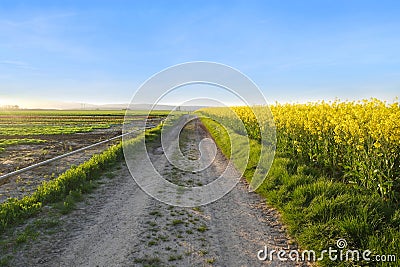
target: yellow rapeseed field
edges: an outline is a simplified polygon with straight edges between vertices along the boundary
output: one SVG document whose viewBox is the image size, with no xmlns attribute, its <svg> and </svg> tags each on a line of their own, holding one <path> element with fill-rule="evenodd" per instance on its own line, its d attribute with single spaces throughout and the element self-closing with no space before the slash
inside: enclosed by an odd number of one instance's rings
<svg viewBox="0 0 400 267">
<path fill-rule="evenodd" d="M 299 162 L 315 166 L 329 176 L 347 183 L 356 183 L 379 192 L 384 198 L 398 198 L 400 183 L 400 107 L 398 102 L 388 103 L 375 99 L 347 102 L 338 101 L 328 102 L 323 101 L 305 104 L 281 104 L 277 103 L 269 108 L 263 107 L 230 107 L 233 112 L 229 112 L 227 108 L 210 108 L 202 109 L 200 113 L 215 119 L 216 118 L 226 126 L 244 135 L 243 127 L 239 127 L 239 117 L 245 128 L 250 139 L 261 141 L 261 133 L 276 127 L 277 137 L 277 152 L 286 153 Z M 271 110 L 273 115 L 273 120 L 270 112 Z M 268 132 L 265 136 L 271 136 Z"/>
</svg>

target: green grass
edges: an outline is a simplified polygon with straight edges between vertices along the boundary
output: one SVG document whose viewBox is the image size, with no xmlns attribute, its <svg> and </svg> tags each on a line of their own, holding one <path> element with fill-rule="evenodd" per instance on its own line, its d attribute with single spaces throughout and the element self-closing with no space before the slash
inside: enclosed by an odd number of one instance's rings
<svg viewBox="0 0 400 267">
<path fill-rule="evenodd" d="M 32 225 L 28 225 L 24 230 L 17 235 L 15 240 L 16 244 L 20 244 L 25 243 L 29 240 L 33 240 L 36 239 L 39 234 L 40 233 L 36 231 Z"/>
<path fill-rule="evenodd" d="M 179 225 L 185 223 L 181 220 L 179 219 L 175 219 L 172 221 L 172 225 L 177 226 L 175 225 Z"/>
<path fill-rule="evenodd" d="M 34 223 L 36 227 L 48 229 L 56 227 L 60 225 L 60 221 L 58 219 L 51 217 L 47 217 L 43 218 L 38 218 Z"/>
<path fill-rule="evenodd" d="M 206 262 L 206 263 L 211 264 L 212 264 L 216 261 L 215 260 L 214 258 L 209 258 L 211 259 L 207 259 Z"/>
<path fill-rule="evenodd" d="M 168 261 L 172 261 L 181 260 L 183 258 L 182 255 L 177 255 L 173 254 L 169 256 Z"/>
<path fill-rule="evenodd" d="M 148 214 L 156 217 L 162 217 L 163 216 L 161 212 L 158 210 L 154 210 L 152 211 Z"/>
<path fill-rule="evenodd" d="M 336 239 L 345 238 L 349 249 L 371 250 L 373 254 L 395 254 L 400 257 L 400 208 L 394 203 L 381 197 L 376 191 L 367 189 L 361 186 L 334 181 L 328 177 L 323 176 L 319 171 L 311 167 L 299 164 L 287 154 L 277 152 L 274 162 L 264 182 L 257 190 L 267 201 L 271 205 L 278 209 L 281 213 L 283 222 L 287 225 L 289 233 L 299 244 L 301 248 L 319 251 L 335 246 Z M 216 135 L 218 125 L 210 120 L 202 120 L 224 154 L 229 157 L 227 135 Z M 250 182 L 252 178 L 252 164 L 247 164 L 244 176 Z M 323 266 L 336 266 L 340 263 L 327 260 L 318 263 Z M 260 145 L 256 142 L 251 142 L 252 151 L 259 151 Z M 250 154 L 250 163 L 255 161 L 258 157 L 256 152 L 255 155 Z M 236 136 L 231 136 L 234 142 L 240 138 Z M 372 264 L 359 262 L 356 264 Z M 346 264 L 351 266 L 352 264 L 348 262 Z"/>
<path fill-rule="evenodd" d="M 364 250 L 368 249 L 377 254 L 399 254 L 400 226 L 399 218 L 400 210 L 396 205 L 381 198 L 379 194 L 356 185 L 349 185 L 339 182 L 334 182 L 325 177 L 309 175 L 306 166 L 301 166 L 293 173 L 289 173 L 292 159 L 277 157 L 263 185 L 258 189 L 258 193 L 264 196 L 270 204 L 278 208 L 281 213 L 284 223 L 288 225 L 289 234 L 297 240 L 301 247 L 318 251 L 335 245 L 336 239 L 345 238 L 350 248 Z M 321 265 L 334 266 L 338 263 L 326 261 Z"/>
<path fill-rule="evenodd" d="M 0 266 L 10 266 L 10 262 L 13 258 L 13 256 L 11 255 L 4 255 L 0 260 Z"/>
<path fill-rule="evenodd" d="M 201 226 L 197 228 L 197 232 L 198 231 L 202 233 L 208 230 L 208 227 L 205 225 L 201 225 Z"/>
<path fill-rule="evenodd" d="M 148 246 L 153 246 L 158 244 L 159 243 L 155 240 L 152 240 L 148 242 Z"/>
<path fill-rule="evenodd" d="M 142 266 L 161 266 L 161 262 L 160 258 L 148 255 L 145 256 L 147 257 L 139 258 L 134 259 L 134 263 L 139 263 L 144 265 Z"/>
<path fill-rule="evenodd" d="M 52 205 L 62 214 L 67 214 L 74 210 L 76 207 L 76 202 L 79 202 L 83 200 L 82 191 L 82 189 L 79 189 L 71 191 L 70 192 L 65 198 L 63 201 L 57 202 Z"/>
</svg>

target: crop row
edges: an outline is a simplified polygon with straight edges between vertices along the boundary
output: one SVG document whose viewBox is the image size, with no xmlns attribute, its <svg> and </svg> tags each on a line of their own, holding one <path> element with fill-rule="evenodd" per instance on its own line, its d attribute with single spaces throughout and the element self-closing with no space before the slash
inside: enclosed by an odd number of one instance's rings
<svg viewBox="0 0 400 267">
<path fill-rule="evenodd" d="M 45 143 L 46 141 L 47 140 L 35 139 L 23 138 L 21 139 L 0 139 L 0 152 L 2 152 L 3 151 L 5 147 L 15 145 L 32 144 L 36 144 Z"/>
<path fill-rule="evenodd" d="M 95 129 L 101 129 L 108 128 L 111 126 L 108 124 L 95 124 L 97 125 L 81 126 L 55 125 L 1 125 L 0 130 L 0 135 L 10 136 L 23 135 L 41 135 L 48 134 L 52 135 L 59 134 L 71 134 L 81 132 L 89 132 Z"/>
</svg>

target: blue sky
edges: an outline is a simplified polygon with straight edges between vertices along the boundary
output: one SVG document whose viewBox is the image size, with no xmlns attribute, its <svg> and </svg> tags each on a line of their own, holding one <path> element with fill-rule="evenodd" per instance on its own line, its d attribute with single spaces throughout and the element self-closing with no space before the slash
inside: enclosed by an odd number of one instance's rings
<svg viewBox="0 0 400 267">
<path fill-rule="evenodd" d="M 0 104 L 11 103 L 29 106 L 47 101 L 64 101 L 98 103 L 128 103 L 136 89 L 150 76 L 169 66 L 189 61 L 210 61 L 223 63 L 238 69 L 251 78 L 261 89 L 269 102 L 303 101 L 325 99 L 357 99 L 375 97 L 392 101 L 400 90 L 400 2 L 396 1 L 201 1 L 0 1 Z"/>
</svg>

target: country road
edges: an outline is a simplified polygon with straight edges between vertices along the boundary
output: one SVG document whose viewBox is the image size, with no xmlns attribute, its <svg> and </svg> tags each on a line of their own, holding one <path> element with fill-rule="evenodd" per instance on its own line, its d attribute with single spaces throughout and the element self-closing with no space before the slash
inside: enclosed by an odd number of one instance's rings
<svg viewBox="0 0 400 267">
<path fill-rule="evenodd" d="M 287 249 L 295 247 L 289 244 L 284 229 L 280 223 L 276 211 L 266 207 L 265 202 L 258 194 L 248 192 L 246 182 L 242 179 L 232 191 L 217 201 L 207 205 L 195 208 L 174 207 L 155 200 L 142 191 L 132 178 L 124 161 L 112 170 L 112 178 L 108 175 L 101 178 L 99 187 L 78 204 L 76 209 L 70 213 L 61 217 L 61 223 L 57 230 L 50 233 L 43 234 L 19 251 L 17 256 L 12 261 L 12 266 L 230 266 L 299 266 L 292 262 L 272 261 L 259 261 L 256 253 L 266 246 L 271 249 Z M 173 183 L 189 186 L 206 184 L 215 179 L 227 163 L 224 157 L 219 150 L 211 166 L 200 172 L 183 172 L 173 166 L 167 161 L 163 152 L 155 146 L 149 155 L 159 171 Z M 185 127 L 182 133 L 181 149 L 183 154 L 195 158 L 199 156 L 197 149 L 198 144 L 204 137 L 210 137 L 199 120 L 194 120 Z"/>
</svg>

